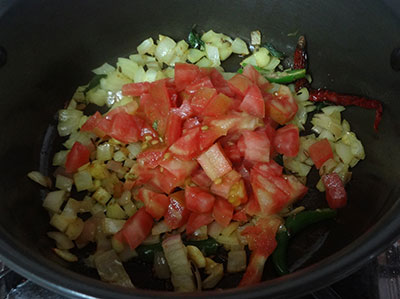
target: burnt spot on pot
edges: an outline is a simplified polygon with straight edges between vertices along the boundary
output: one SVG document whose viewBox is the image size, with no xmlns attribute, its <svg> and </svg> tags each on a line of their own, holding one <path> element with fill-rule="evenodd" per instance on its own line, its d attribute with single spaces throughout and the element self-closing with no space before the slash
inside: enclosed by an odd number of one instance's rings
<svg viewBox="0 0 400 299">
<path fill-rule="evenodd" d="M 5 47 L 0 46 L 0 68 L 6 64 L 7 58 L 7 54 L 5 49 L 3 48 Z"/>
<path fill-rule="evenodd" d="M 393 50 L 391 54 L 391 58 L 390 60 L 391 66 L 393 70 L 398 71 L 400 70 L 400 47 L 398 47 Z"/>
</svg>

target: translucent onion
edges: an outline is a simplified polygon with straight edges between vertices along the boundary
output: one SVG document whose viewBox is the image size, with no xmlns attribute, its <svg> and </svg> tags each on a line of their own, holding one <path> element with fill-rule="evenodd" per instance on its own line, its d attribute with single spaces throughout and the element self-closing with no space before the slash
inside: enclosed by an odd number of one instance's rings
<svg viewBox="0 0 400 299">
<path fill-rule="evenodd" d="M 147 54 L 154 55 L 155 49 L 156 47 L 152 38 L 150 37 L 142 42 L 137 48 L 138 53 L 141 54 Z"/>
<path fill-rule="evenodd" d="M 37 183 L 43 186 L 44 187 L 50 188 L 52 184 L 50 178 L 45 176 L 39 172 L 37 171 L 30 171 L 27 176 L 32 180 Z"/>
<path fill-rule="evenodd" d="M 161 221 L 155 224 L 154 225 L 152 229 L 152 235 L 159 235 L 163 233 L 171 231 L 171 229 L 166 223 L 164 220 Z"/>
<path fill-rule="evenodd" d="M 234 250 L 236 251 L 231 251 L 228 253 L 227 272 L 230 273 L 235 273 L 243 271 L 246 269 L 246 254 L 245 250 Z"/>
<path fill-rule="evenodd" d="M 97 68 L 91 71 L 97 75 L 106 75 L 115 70 L 115 68 L 109 64 L 108 63 L 104 63 L 104 64 Z"/>
<path fill-rule="evenodd" d="M 47 236 L 57 242 L 56 243 L 57 248 L 61 249 L 66 250 L 70 249 L 74 247 L 74 243 L 63 233 L 59 232 L 56 232 L 52 231 L 54 232 L 49 232 L 48 231 Z"/>
<path fill-rule="evenodd" d="M 70 135 L 72 133 L 78 130 L 79 126 L 79 122 L 82 116 L 83 116 L 83 112 L 79 110 L 71 109 L 63 109 L 59 110 L 59 115 L 57 128 L 58 132 L 61 137 Z"/>
<path fill-rule="evenodd" d="M 249 51 L 247 45 L 243 40 L 239 38 L 235 38 L 232 44 L 232 49 L 233 53 L 238 54 L 244 55 L 248 55 L 249 53 Z"/>
<path fill-rule="evenodd" d="M 61 190 L 67 191 L 71 191 L 73 183 L 73 181 L 72 179 L 61 175 L 57 175 L 56 178 L 56 182 L 55 187 Z"/>
<path fill-rule="evenodd" d="M 60 211 L 61 206 L 64 202 L 67 197 L 67 195 L 66 191 L 62 190 L 58 191 L 49 192 L 46 196 L 43 202 L 42 206 L 48 210 L 53 212 L 55 213 L 59 213 Z"/>
</svg>

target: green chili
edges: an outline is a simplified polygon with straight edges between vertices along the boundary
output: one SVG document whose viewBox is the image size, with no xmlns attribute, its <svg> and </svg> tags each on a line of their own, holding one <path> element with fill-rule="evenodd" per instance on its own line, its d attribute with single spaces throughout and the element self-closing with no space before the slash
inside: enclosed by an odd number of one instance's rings
<svg viewBox="0 0 400 299">
<path fill-rule="evenodd" d="M 290 216 L 286 219 L 285 224 L 280 227 L 276 235 L 277 246 L 272 255 L 272 259 L 273 263 L 278 275 L 284 275 L 289 273 L 287 265 L 287 254 L 288 246 L 290 239 L 302 230 L 311 225 L 321 221 L 334 218 L 337 214 L 336 210 L 331 209 L 327 208 L 328 209 L 319 209 L 312 211 L 303 211 L 295 215 Z"/>
<path fill-rule="evenodd" d="M 274 251 L 272 255 L 272 261 L 275 268 L 275 269 L 280 276 L 284 275 L 289 274 L 289 271 L 287 265 L 287 253 L 289 240 L 290 238 L 287 230 L 285 226 L 283 224 L 279 229 L 276 235 L 277 246 Z"/>
<path fill-rule="evenodd" d="M 271 55 L 278 58 L 279 59 L 283 59 L 285 56 L 282 52 L 276 49 L 270 42 L 267 42 L 261 45 L 261 46 L 265 48 L 269 51 Z"/>
<path fill-rule="evenodd" d="M 304 69 L 287 70 L 282 72 L 275 72 L 266 70 L 256 66 L 253 67 L 270 82 L 275 83 L 290 83 L 302 78 L 306 77 L 306 70 Z M 238 70 L 238 73 L 242 73 L 243 69 L 242 68 Z M 244 63 L 243 66 L 244 66 L 248 65 Z"/>
</svg>

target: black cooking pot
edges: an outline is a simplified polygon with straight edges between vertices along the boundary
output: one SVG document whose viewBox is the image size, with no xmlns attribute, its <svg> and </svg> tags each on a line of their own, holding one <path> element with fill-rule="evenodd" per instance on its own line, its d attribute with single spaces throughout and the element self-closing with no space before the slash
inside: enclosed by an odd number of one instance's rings
<svg viewBox="0 0 400 299">
<path fill-rule="evenodd" d="M 131 54 L 142 39 L 162 33 L 177 39 L 185 37 L 193 24 L 198 24 L 200 29 L 211 29 L 248 40 L 249 32 L 258 28 L 278 48 L 292 55 L 298 34 L 306 34 L 309 44 L 310 70 L 314 78 L 313 87 L 325 87 L 342 92 L 360 94 L 381 100 L 384 104 L 383 120 L 378 134 L 373 129 L 374 111 L 357 108 L 348 108 L 344 114 L 365 146 L 367 158 L 354 169 L 353 178 L 348 187 L 349 205 L 339 212 L 337 223 L 328 227 L 329 234 L 321 248 L 294 274 L 266 281 L 253 287 L 203 293 L 201 295 L 227 297 L 283 297 L 297 296 L 323 287 L 348 275 L 381 251 L 400 234 L 400 162 L 399 154 L 400 146 L 400 73 L 393 70 L 399 68 L 400 48 L 400 3 L 393 1 L 247 1 L 62 1 L 26 1 L 0 1 L 0 65 L 4 64 L 0 69 L 0 162 L 2 166 L 0 186 L 0 257 L 13 269 L 42 286 L 67 295 L 81 297 L 122 298 L 158 296 L 171 296 L 164 292 L 125 289 L 103 283 L 86 275 L 94 275 L 84 267 L 67 265 L 51 253 L 51 243 L 45 236 L 48 227 L 48 216 L 41 206 L 42 192 L 25 176 L 28 171 L 39 169 L 47 174 L 50 158 L 54 152 L 54 115 L 72 95 L 76 86 L 86 83 L 91 78 L 90 70 L 106 61 L 114 63 L 117 57 Z M 307 252 L 310 243 L 309 234 L 298 242 Z M 133 273 L 133 281 L 139 277 L 147 275 L 143 273 Z"/>
</svg>

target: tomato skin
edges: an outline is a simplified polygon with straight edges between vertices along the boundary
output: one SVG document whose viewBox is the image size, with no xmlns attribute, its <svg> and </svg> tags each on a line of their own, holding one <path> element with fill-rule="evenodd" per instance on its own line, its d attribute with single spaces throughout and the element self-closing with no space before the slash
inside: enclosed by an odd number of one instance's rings
<svg viewBox="0 0 400 299">
<path fill-rule="evenodd" d="M 244 209 L 243 209 L 236 211 L 233 215 L 232 220 L 237 221 L 243 222 L 247 222 L 248 220 L 248 218 L 246 214 L 246 210 Z"/>
<path fill-rule="evenodd" d="M 167 149 L 166 145 L 161 144 L 157 144 L 157 145 L 151 147 L 139 153 L 138 157 L 137 155 L 137 160 L 140 164 L 152 169 L 157 167 L 162 159 Z"/>
<path fill-rule="evenodd" d="M 215 197 L 211 194 L 205 190 L 199 187 L 193 187 L 187 186 L 185 189 L 185 195 L 186 205 L 189 210 L 196 213 L 204 213 L 211 212 L 213 208 L 215 200 Z"/>
<path fill-rule="evenodd" d="M 322 180 L 326 189 L 326 199 L 330 208 L 333 209 L 343 208 L 347 203 L 347 194 L 343 183 L 341 179 L 337 173 L 330 173 L 330 174 L 323 175 Z"/>
<path fill-rule="evenodd" d="M 227 96 L 228 97 L 233 97 L 236 95 L 235 94 L 230 88 L 227 81 L 224 78 L 220 72 L 214 68 L 211 68 L 211 70 L 209 74 L 209 76 L 211 80 L 213 85 L 218 92 L 223 94 Z"/>
<path fill-rule="evenodd" d="M 183 160 L 189 160 L 191 159 L 198 153 L 199 149 L 199 138 L 200 130 L 199 126 L 189 130 L 184 133 L 176 142 L 172 144 L 169 150 L 172 153 L 177 157 Z"/>
<path fill-rule="evenodd" d="M 191 234 L 196 231 L 196 230 L 202 226 L 207 225 L 214 221 L 213 217 L 212 217 L 211 213 L 191 213 L 187 222 L 186 227 L 186 232 L 187 234 Z"/>
<path fill-rule="evenodd" d="M 275 136 L 273 140 L 273 145 L 277 152 L 284 155 L 289 157 L 293 157 L 297 156 L 299 149 L 300 145 L 299 132 L 298 127 L 293 124 L 289 124 L 277 130 Z"/>
<path fill-rule="evenodd" d="M 165 141 L 167 145 L 171 145 L 177 140 L 178 140 L 181 135 L 182 131 L 182 119 L 178 114 L 171 111 L 168 117 L 166 126 Z"/>
<path fill-rule="evenodd" d="M 69 173 L 73 173 L 77 171 L 79 167 L 80 167 L 89 162 L 90 152 L 87 148 L 87 147 L 76 141 L 67 155 L 65 166 L 66 172 Z"/>
<path fill-rule="evenodd" d="M 149 92 L 150 84 L 149 82 L 143 82 L 139 83 L 132 83 L 126 84 L 122 86 L 122 94 L 125 96 L 140 96 L 145 93 L 147 93 Z"/>
<path fill-rule="evenodd" d="M 145 210 L 145 208 L 141 208 L 132 216 L 127 220 L 120 232 L 116 234 L 117 239 L 123 239 L 127 243 L 128 243 L 131 249 L 134 249 L 142 243 L 147 237 L 150 233 L 154 223 L 153 219 Z"/>
<path fill-rule="evenodd" d="M 200 72 L 199 68 L 195 65 L 184 63 L 176 63 L 174 68 L 175 72 L 174 81 L 175 81 L 176 89 L 179 92 L 185 89 L 187 85 L 191 83 L 200 76 Z"/>
<path fill-rule="evenodd" d="M 233 211 L 234 209 L 232 205 L 225 199 L 221 198 L 217 198 L 214 205 L 212 214 L 216 222 L 220 224 L 221 226 L 226 227 L 228 226 L 232 219 L 233 215 Z"/>
<path fill-rule="evenodd" d="M 250 80 L 245 76 L 241 74 L 237 74 L 227 81 L 229 86 L 234 92 L 242 97 L 244 97 L 247 91 L 253 84 L 251 80 Z"/>
<path fill-rule="evenodd" d="M 215 144 L 211 146 L 208 150 L 202 153 L 197 159 L 202 168 L 209 177 L 213 181 L 231 171 L 232 169 L 231 163 L 223 151 L 219 143 L 215 143 Z"/>
<path fill-rule="evenodd" d="M 199 89 L 204 88 L 212 88 L 214 87 L 209 77 L 201 77 L 196 79 L 190 84 L 191 85 L 186 86 L 185 91 L 190 94 L 196 93 Z"/>
<path fill-rule="evenodd" d="M 128 143 L 137 142 L 140 138 L 141 129 L 135 119 L 136 117 L 129 114 L 123 111 L 114 115 L 112 119 L 112 125 L 111 130 L 109 133 L 110 136 L 124 143 Z"/>
<path fill-rule="evenodd" d="M 328 140 L 325 138 L 311 145 L 308 150 L 309 154 L 317 169 L 318 169 L 328 160 L 333 158 L 333 152 L 330 144 Z"/>
<path fill-rule="evenodd" d="M 164 219 L 167 225 L 172 229 L 176 229 L 186 224 L 190 214 L 189 210 L 185 207 L 185 191 L 181 190 L 182 191 L 175 192 L 169 195 L 169 203 L 167 211 L 164 216 Z"/>
<path fill-rule="evenodd" d="M 99 122 L 101 121 L 102 117 L 102 116 L 99 111 L 96 111 L 95 114 L 94 114 L 88 118 L 88 119 L 80 129 L 80 131 L 91 131 L 95 128 L 96 128 Z"/>
<path fill-rule="evenodd" d="M 249 161 L 254 162 L 269 162 L 270 158 L 270 142 L 267 136 L 261 132 L 251 131 L 247 130 L 243 132 L 243 136 L 241 137 L 242 141 L 238 144 L 239 150 L 244 151 L 244 158 Z"/>
<path fill-rule="evenodd" d="M 252 85 L 247 91 L 239 107 L 240 111 L 246 112 L 257 117 L 264 118 L 265 116 L 265 105 L 263 97 L 259 88 L 255 85 Z"/>
<path fill-rule="evenodd" d="M 225 115 L 231 107 L 232 103 L 233 103 L 233 99 L 229 97 L 222 93 L 220 93 L 215 96 L 209 100 L 209 101 L 203 110 L 202 113 L 203 116 L 216 116 Z"/>
</svg>

